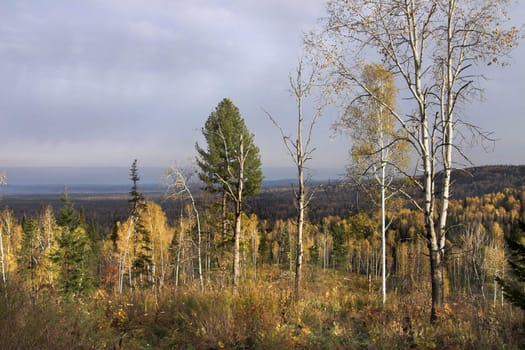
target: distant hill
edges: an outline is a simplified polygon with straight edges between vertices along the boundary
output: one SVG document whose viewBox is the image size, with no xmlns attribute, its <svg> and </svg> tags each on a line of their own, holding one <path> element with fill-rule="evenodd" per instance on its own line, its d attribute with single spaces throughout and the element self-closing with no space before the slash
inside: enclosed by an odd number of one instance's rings
<svg viewBox="0 0 525 350">
<path fill-rule="evenodd" d="M 453 171 L 452 179 L 453 183 L 452 188 L 452 199 L 463 199 L 467 197 L 480 196 L 489 193 L 501 192 L 506 188 L 520 188 L 525 186 L 525 165 L 494 165 L 490 166 L 482 166 Z"/>
<path fill-rule="evenodd" d="M 130 185 L 120 185 L 116 184 L 112 185 L 96 184 L 92 184 L 58 185 L 54 184 L 46 185 L 8 185 L 10 184 L 0 187 L 0 194 L 5 196 L 28 195 L 61 195 L 66 187 L 69 194 L 127 194 L 130 190 Z M 140 184 L 140 190 L 144 193 L 158 193 L 164 191 L 161 185 L 157 184 Z"/>
<path fill-rule="evenodd" d="M 484 166 L 452 171 L 452 184 L 451 199 L 463 199 L 470 196 L 479 196 L 489 193 L 500 192 L 507 188 L 525 188 L 525 166 L 501 165 L 503 166 Z M 317 181 L 308 183 L 314 195 L 308 210 L 308 218 L 315 222 L 329 215 L 346 216 L 368 207 L 367 195 L 359 191 L 358 187 L 342 182 Z M 123 219 L 128 213 L 128 200 L 129 185 L 73 185 L 68 188 L 78 208 L 82 207 L 86 210 L 87 216 L 110 222 L 115 219 Z M 244 207 L 246 212 L 255 214 L 262 220 L 270 220 L 292 218 L 297 214 L 294 204 L 294 178 L 265 182 L 259 194 L 248 199 Z M 0 206 L 10 206 L 17 215 L 36 213 L 44 204 L 51 204 L 56 209 L 60 207 L 60 196 L 64 187 L 60 185 L 49 185 L 45 186 L 3 186 L 0 190 Z M 163 195 L 164 189 L 157 185 L 143 184 L 140 188 L 147 197 L 160 203 L 170 216 L 178 211 L 178 204 L 164 199 Z M 208 202 L 211 198 L 201 195 L 197 186 L 193 189 L 196 199 Z"/>
<path fill-rule="evenodd" d="M 518 188 L 525 187 L 525 165 L 516 166 L 512 165 L 500 165 L 496 166 L 484 166 L 453 170 L 452 181 L 451 199 L 463 199 L 467 197 L 478 196 L 490 193 L 500 192 L 507 188 Z M 357 187 L 341 182 L 319 182 L 309 185 L 314 191 L 314 197 L 309 208 L 309 216 L 311 220 L 318 220 L 328 215 L 345 216 L 369 206 L 366 194 L 360 192 Z M 293 217 L 296 213 L 293 200 L 292 184 L 295 180 L 289 180 L 288 184 L 263 188 L 260 194 L 249 199 L 247 203 L 247 208 L 255 213 L 262 219 Z"/>
</svg>

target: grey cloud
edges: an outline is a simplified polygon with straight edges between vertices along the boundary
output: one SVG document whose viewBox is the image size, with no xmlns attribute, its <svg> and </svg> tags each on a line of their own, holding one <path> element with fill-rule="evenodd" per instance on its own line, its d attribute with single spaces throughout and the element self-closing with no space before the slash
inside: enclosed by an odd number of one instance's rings
<svg viewBox="0 0 525 350">
<path fill-rule="evenodd" d="M 194 142 L 200 140 L 200 127 L 222 97 L 230 97 L 239 107 L 248 125 L 255 134 L 265 162 L 286 165 L 290 162 L 281 147 L 278 134 L 263 112 L 264 107 L 281 120 L 287 129 L 294 123 L 288 118 L 295 113 L 294 102 L 288 92 L 288 74 L 295 66 L 301 51 L 301 33 L 314 27 L 317 18 L 323 15 L 324 0 L 240 0 L 226 1 L 192 0 L 180 1 L 158 0 L 102 0 L 80 1 L 58 0 L 50 1 L 19 0 L 0 2 L 0 116 L 4 126 L 0 130 L 0 164 L 29 165 L 106 165 L 110 164 L 127 165 L 135 156 L 148 165 L 167 165 L 171 160 L 192 158 Z M 334 118 L 333 112 L 323 118 L 316 135 L 319 165 L 346 163 L 346 141 L 343 137 L 329 143 L 329 127 Z M 45 156 L 37 154 L 38 150 L 45 150 Z"/>
</svg>

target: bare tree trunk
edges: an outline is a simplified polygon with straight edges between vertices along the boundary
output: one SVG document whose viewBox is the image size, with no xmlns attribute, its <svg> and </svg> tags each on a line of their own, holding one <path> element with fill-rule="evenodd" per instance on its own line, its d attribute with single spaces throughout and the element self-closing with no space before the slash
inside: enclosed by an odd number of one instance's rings
<svg viewBox="0 0 525 350">
<path fill-rule="evenodd" d="M 235 216 L 234 240 L 233 261 L 233 289 L 236 293 L 239 285 L 240 275 L 240 248 L 241 222 L 241 207 L 240 202 L 236 203 Z"/>
<path fill-rule="evenodd" d="M 181 260 L 181 254 L 183 247 L 183 233 L 184 229 L 183 220 L 183 209 L 181 206 L 180 223 L 180 228 L 178 241 L 178 245 L 176 261 L 175 274 L 175 286 L 178 287 L 179 285 L 180 266 Z"/>
<path fill-rule="evenodd" d="M 201 245 L 202 245 L 202 238 L 200 220 L 199 212 L 198 212 L 193 195 L 187 186 L 185 184 L 186 191 L 190 198 L 192 206 L 193 211 L 196 218 L 197 230 L 198 237 L 197 248 L 198 266 L 199 282 L 201 291 L 204 291 L 204 283 L 203 278 Z"/>
<path fill-rule="evenodd" d="M 324 232 L 323 241 L 323 272 L 324 270 L 325 272 L 328 265 L 328 254 L 327 250 L 328 238 L 328 230 L 325 228 L 323 228 L 323 234 Z"/>
<path fill-rule="evenodd" d="M 233 264 L 233 289 L 234 293 L 237 293 L 239 284 L 240 276 L 240 245 L 241 225 L 242 203 L 242 197 L 244 186 L 244 164 L 246 157 L 244 150 L 244 146 L 242 134 L 240 138 L 239 151 L 239 169 L 237 191 L 235 201 L 235 218 L 234 241 Z"/>
<path fill-rule="evenodd" d="M 310 94 L 313 86 L 313 80 L 318 67 L 314 64 L 313 68 L 305 82 L 302 78 L 303 68 L 303 63 L 301 59 L 298 66 L 294 77 L 290 76 L 290 85 L 297 103 L 297 139 L 293 140 L 288 136 L 286 136 L 283 130 L 268 112 L 267 114 L 271 120 L 280 130 L 283 142 L 288 152 L 295 164 L 297 171 L 298 190 L 295 194 L 295 202 L 297 207 L 296 232 L 295 278 L 294 283 L 295 300 L 299 300 L 301 286 L 303 254 L 303 232 L 305 216 L 305 211 L 309 201 L 306 197 L 306 193 L 304 181 L 304 172 L 305 164 L 310 158 L 313 149 L 310 148 L 310 144 L 313 128 L 318 118 L 320 117 L 322 108 L 318 108 L 310 123 L 308 131 L 303 141 L 303 99 Z M 326 261 L 324 260 L 324 269 L 326 266 Z M 326 253 L 326 240 L 325 242 L 325 255 Z M 293 248 L 290 243 L 290 250 Z"/>
<path fill-rule="evenodd" d="M 160 274 L 159 287 L 162 287 L 164 284 L 166 272 L 166 263 L 164 253 L 163 241 L 164 240 L 160 239 L 160 258 L 161 270 Z"/>
<path fill-rule="evenodd" d="M 300 298 L 300 290 L 302 274 L 301 270 L 303 257 L 303 237 L 304 215 L 306 203 L 305 202 L 304 169 L 304 163 L 305 159 L 303 147 L 302 132 L 302 125 L 303 121 L 302 110 L 302 93 L 300 80 L 301 78 L 301 72 L 299 68 L 298 73 L 298 88 L 296 85 L 296 97 L 298 105 L 298 122 L 296 148 L 296 160 L 298 179 L 298 191 L 296 195 L 296 199 L 298 211 L 297 218 L 297 232 L 296 253 L 295 276 L 295 298 L 297 302 Z"/>
<path fill-rule="evenodd" d="M 381 170 L 382 174 L 381 175 L 382 180 L 381 187 L 381 254 L 382 276 L 382 300 L 383 306 L 386 302 L 386 243 L 385 208 L 385 168 L 384 163 Z"/>
<path fill-rule="evenodd" d="M 432 300 L 431 313 L 431 321 L 433 322 L 437 321 L 437 312 L 442 305 L 444 301 L 443 288 L 443 255 L 441 250 L 437 246 L 430 244 L 430 257 L 431 279 Z"/>
<path fill-rule="evenodd" d="M 6 279 L 5 257 L 3 243 L 3 236 L 2 231 L 4 230 L 0 228 L 0 250 L 1 256 L 2 272 L 2 276 L 4 287 L 4 294 L 7 300 L 7 277 Z"/>
<path fill-rule="evenodd" d="M 6 262 L 3 244 L 4 235 L 3 234 L 4 228 L 2 227 L 0 227 L 0 250 L 2 270 L 2 279 L 7 292 L 7 282 L 6 275 L 5 260 Z"/>
<path fill-rule="evenodd" d="M 227 192 L 223 192 L 222 197 L 222 237 L 223 239 L 228 236 L 228 232 L 227 213 L 227 202 L 228 196 Z"/>
<path fill-rule="evenodd" d="M 118 276 L 118 288 L 119 294 L 122 294 L 123 290 L 124 274 L 126 267 L 128 268 L 128 273 L 130 281 L 130 288 L 132 288 L 132 281 L 131 264 L 125 266 L 128 258 L 128 251 L 129 243 L 133 229 L 131 228 L 134 224 L 134 220 L 132 216 L 128 229 L 125 242 L 124 251 L 125 252 L 121 252 L 121 255 L 119 259 Z"/>
<path fill-rule="evenodd" d="M 300 298 L 302 272 L 301 272 L 303 256 L 303 231 L 304 221 L 305 199 L 303 178 L 302 167 L 297 167 L 300 168 L 298 179 L 299 179 L 299 191 L 297 200 L 299 209 L 298 211 L 297 224 L 297 232 L 296 253 L 295 276 L 295 299 L 298 301 Z"/>
<path fill-rule="evenodd" d="M 258 250 L 257 244 L 257 240 L 256 236 L 254 232 L 252 232 L 252 261 L 253 265 L 254 281 L 258 280 L 257 279 L 257 248 Z"/>
</svg>

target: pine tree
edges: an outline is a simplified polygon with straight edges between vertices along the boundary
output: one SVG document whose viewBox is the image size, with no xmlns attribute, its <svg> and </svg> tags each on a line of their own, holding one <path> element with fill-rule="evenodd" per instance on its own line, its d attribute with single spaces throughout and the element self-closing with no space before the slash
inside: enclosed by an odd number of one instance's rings
<svg viewBox="0 0 525 350">
<path fill-rule="evenodd" d="M 238 181 L 237 175 L 239 168 L 238 154 L 241 136 L 246 150 L 246 160 L 244 166 L 245 179 L 243 189 L 243 196 L 255 195 L 259 190 L 262 179 L 261 163 L 258 149 L 253 142 L 253 136 L 247 128 L 239 110 L 230 99 L 224 98 L 208 118 L 202 131 L 207 143 L 207 149 L 201 148 L 197 142 L 196 147 L 198 154 L 197 163 L 201 170 L 198 177 L 204 182 L 206 191 L 223 193 L 228 191 L 228 185 L 235 186 Z"/>
<path fill-rule="evenodd" d="M 206 191 L 222 193 L 223 219 L 223 235 L 226 235 L 227 228 L 226 213 L 228 200 L 234 204 L 235 220 L 233 236 L 234 245 L 233 252 L 233 285 L 235 291 L 240 275 L 240 241 L 242 205 L 245 198 L 258 192 L 262 179 L 261 162 L 258 148 L 253 141 L 253 135 L 249 131 L 237 107 L 228 99 L 223 99 L 208 118 L 202 131 L 207 143 L 207 150 L 203 149 L 196 143 L 196 147 L 198 154 L 197 163 L 201 170 L 198 177 L 204 182 Z"/>
</svg>

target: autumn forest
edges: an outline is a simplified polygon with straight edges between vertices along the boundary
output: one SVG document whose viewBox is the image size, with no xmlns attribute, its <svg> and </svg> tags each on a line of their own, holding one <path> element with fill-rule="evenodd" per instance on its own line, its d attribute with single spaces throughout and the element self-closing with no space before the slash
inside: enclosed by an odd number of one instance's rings
<svg viewBox="0 0 525 350">
<path fill-rule="evenodd" d="M 233 99 L 226 97 L 211 106 L 189 165 L 173 164 L 165 169 L 161 192 L 145 192 L 142 188 L 140 159 L 130 160 L 128 194 L 70 194 L 66 185 L 59 196 L 11 195 L 0 198 L 0 349 L 522 349 L 525 345 L 525 167 L 508 165 L 473 167 L 466 151 L 467 143 L 493 144 L 492 134 L 473 123 L 467 107 L 482 96 L 485 69 L 509 65 L 509 56 L 525 35 L 525 28 L 512 27 L 506 14 L 510 1 L 452 0 L 412 1 L 329 0 L 318 28 L 303 34 L 303 53 L 288 79 L 294 114 L 285 118 L 263 108 L 295 175 L 287 184 L 264 185 L 259 140 Z M 347 169 L 338 181 L 310 181 L 311 160 L 316 158 L 316 128 L 324 114 L 336 114 L 331 131 L 349 138 L 348 158 L 335 160 Z M 11 180 L 1 173 L 0 184 Z"/>
</svg>

